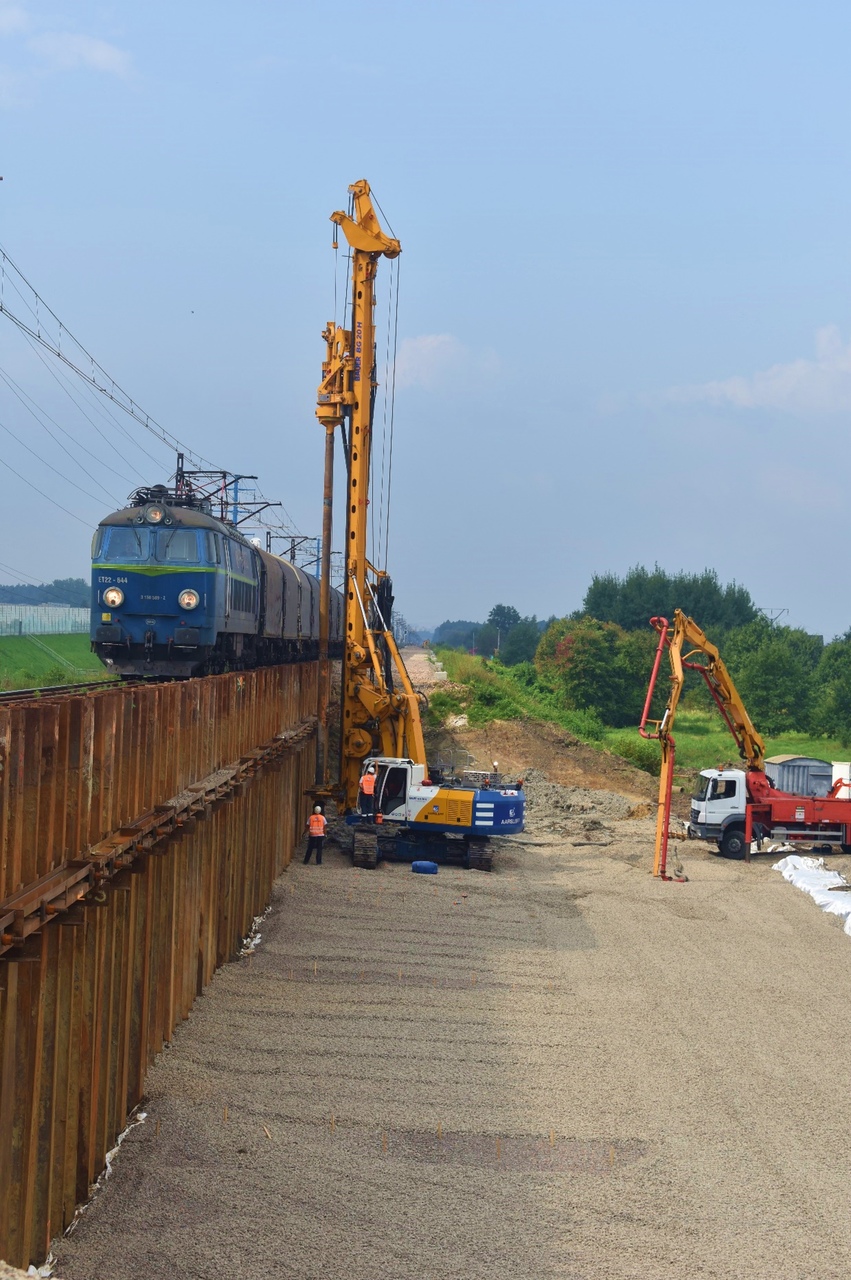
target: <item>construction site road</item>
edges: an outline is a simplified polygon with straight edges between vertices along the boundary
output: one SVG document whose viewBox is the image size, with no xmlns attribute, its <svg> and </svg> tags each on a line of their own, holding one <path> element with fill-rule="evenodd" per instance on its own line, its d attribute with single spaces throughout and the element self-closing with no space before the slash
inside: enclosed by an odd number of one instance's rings
<svg viewBox="0 0 851 1280">
<path fill-rule="evenodd" d="M 851 938 L 762 860 L 747 866 L 687 848 L 688 884 L 663 883 L 649 876 L 653 824 L 617 796 L 579 792 L 555 814 L 532 803 L 528 834 L 500 848 L 492 875 L 443 868 L 437 877 L 417 876 L 401 863 L 359 872 L 333 847 L 320 867 L 295 864 L 279 879 L 257 951 L 221 970 L 150 1074 L 146 1121 L 129 1131 L 111 1175 L 71 1236 L 55 1244 L 62 1280 L 155 1280 L 284 1277 L 302 1280 L 667 1279 L 828 1280 L 849 1275 L 851 1166 L 845 1107 L 851 1040 L 846 1004 L 851 974 Z"/>
</svg>

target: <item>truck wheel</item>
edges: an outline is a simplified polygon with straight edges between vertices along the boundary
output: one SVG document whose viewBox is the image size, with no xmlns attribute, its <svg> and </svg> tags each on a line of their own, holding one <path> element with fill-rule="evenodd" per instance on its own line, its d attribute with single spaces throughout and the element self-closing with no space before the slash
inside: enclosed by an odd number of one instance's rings
<svg viewBox="0 0 851 1280">
<path fill-rule="evenodd" d="M 723 833 L 719 846 L 722 856 L 736 859 L 744 857 L 745 849 L 745 839 L 744 832 L 741 828 L 731 827 Z"/>
</svg>

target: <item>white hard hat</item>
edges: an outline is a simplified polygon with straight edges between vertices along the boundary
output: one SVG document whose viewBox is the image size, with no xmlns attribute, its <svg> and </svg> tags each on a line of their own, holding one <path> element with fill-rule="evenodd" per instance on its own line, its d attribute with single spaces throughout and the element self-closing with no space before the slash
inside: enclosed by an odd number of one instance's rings
<svg viewBox="0 0 851 1280">
<path fill-rule="evenodd" d="M 320 805 L 316 805 L 314 808 L 314 813 L 319 815 L 322 811 Z"/>
</svg>

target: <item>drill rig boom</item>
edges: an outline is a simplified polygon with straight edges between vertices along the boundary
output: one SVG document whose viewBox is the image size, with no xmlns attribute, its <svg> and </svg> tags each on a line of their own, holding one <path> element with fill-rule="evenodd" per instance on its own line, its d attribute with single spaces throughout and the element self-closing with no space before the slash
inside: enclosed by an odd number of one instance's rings
<svg viewBox="0 0 851 1280">
<path fill-rule="evenodd" d="M 352 253 L 352 317 L 350 330 L 329 322 L 323 334 L 326 344 L 316 415 L 328 433 L 348 423 L 347 455 L 348 489 L 345 566 L 345 653 L 342 698 L 342 737 L 341 780 L 347 809 L 355 808 L 363 762 L 367 756 L 406 757 L 423 766 L 427 765 L 418 701 L 396 646 L 391 627 L 392 585 L 387 574 L 374 568 L 367 558 L 367 541 L 373 405 L 376 386 L 374 320 L 376 270 L 380 257 L 396 258 L 402 250 L 399 241 L 384 234 L 372 204 L 369 184 L 364 179 L 350 186 L 354 216 L 337 210 L 330 219 L 342 229 Z M 395 689 L 394 667 L 402 688 Z"/>
<path fill-rule="evenodd" d="M 373 206 L 368 182 L 362 180 L 350 186 L 351 212 L 334 212 L 330 219 L 342 230 L 352 254 L 352 304 L 350 329 L 329 321 L 322 335 L 327 345 L 315 411 L 326 432 L 326 471 L 324 539 L 327 566 L 330 541 L 334 433 L 339 426 L 346 450 L 347 474 L 344 647 L 341 706 L 340 787 L 334 793 L 347 820 L 355 826 L 355 860 L 359 865 L 374 866 L 379 854 L 412 858 L 449 856 L 485 870 L 489 867 L 488 836 L 523 830 L 524 798 L 519 786 L 490 787 L 490 777 L 479 789 L 431 779 L 427 761 L 420 712 L 420 698 L 411 683 L 392 633 L 393 592 L 389 575 L 369 562 L 367 542 L 375 380 L 375 279 L 380 258 L 396 258 L 402 250 L 399 241 L 385 234 Z M 369 764 L 375 772 L 374 814 L 359 814 L 360 778 Z M 324 566 L 320 659 L 327 661 L 328 574 Z"/>
</svg>

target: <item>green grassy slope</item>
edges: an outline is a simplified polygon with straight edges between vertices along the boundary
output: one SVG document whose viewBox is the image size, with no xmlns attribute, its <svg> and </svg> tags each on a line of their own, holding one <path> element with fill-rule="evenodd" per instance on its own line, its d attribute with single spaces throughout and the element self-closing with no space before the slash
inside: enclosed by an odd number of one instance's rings
<svg viewBox="0 0 851 1280">
<path fill-rule="evenodd" d="M 641 738 L 636 727 L 614 729 L 603 726 L 593 714 L 565 709 L 557 695 L 530 681 L 527 668 L 507 668 L 458 651 L 441 649 L 438 654 L 455 688 L 431 694 L 428 716 L 432 724 L 442 723 L 448 716 L 466 714 L 472 726 L 493 720 L 530 719 L 555 722 L 581 740 L 618 754 L 654 774 L 658 774 L 659 745 Z M 688 772 L 737 761 L 735 744 L 719 714 L 707 711 L 680 709 L 674 729 L 677 769 L 683 771 L 682 783 L 688 784 Z M 801 754 L 828 760 L 847 760 L 851 751 L 837 740 L 803 734 L 788 734 L 767 739 L 766 755 Z"/>
<path fill-rule="evenodd" d="M 89 637 L 85 634 L 64 634 L 66 635 L 12 636 L 0 637 L 0 688 L 14 688 L 65 683 L 107 676 L 103 665 L 91 651 Z"/>
<path fill-rule="evenodd" d="M 737 755 L 734 740 L 718 714 L 700 710 L 679 710 L 674 728 L 677 764 L 685 768 L 700 769 L 737 761 Z M 799 754 L 829 760 L 848 760 L 851 752 L 847 746 L 843 747 L 838 740 L 804 734 L 790 733 L 766 739 L 766 755 Z M 617 730 L 606 737 L 623 734 L 624 730 Z"/>
</svg>

